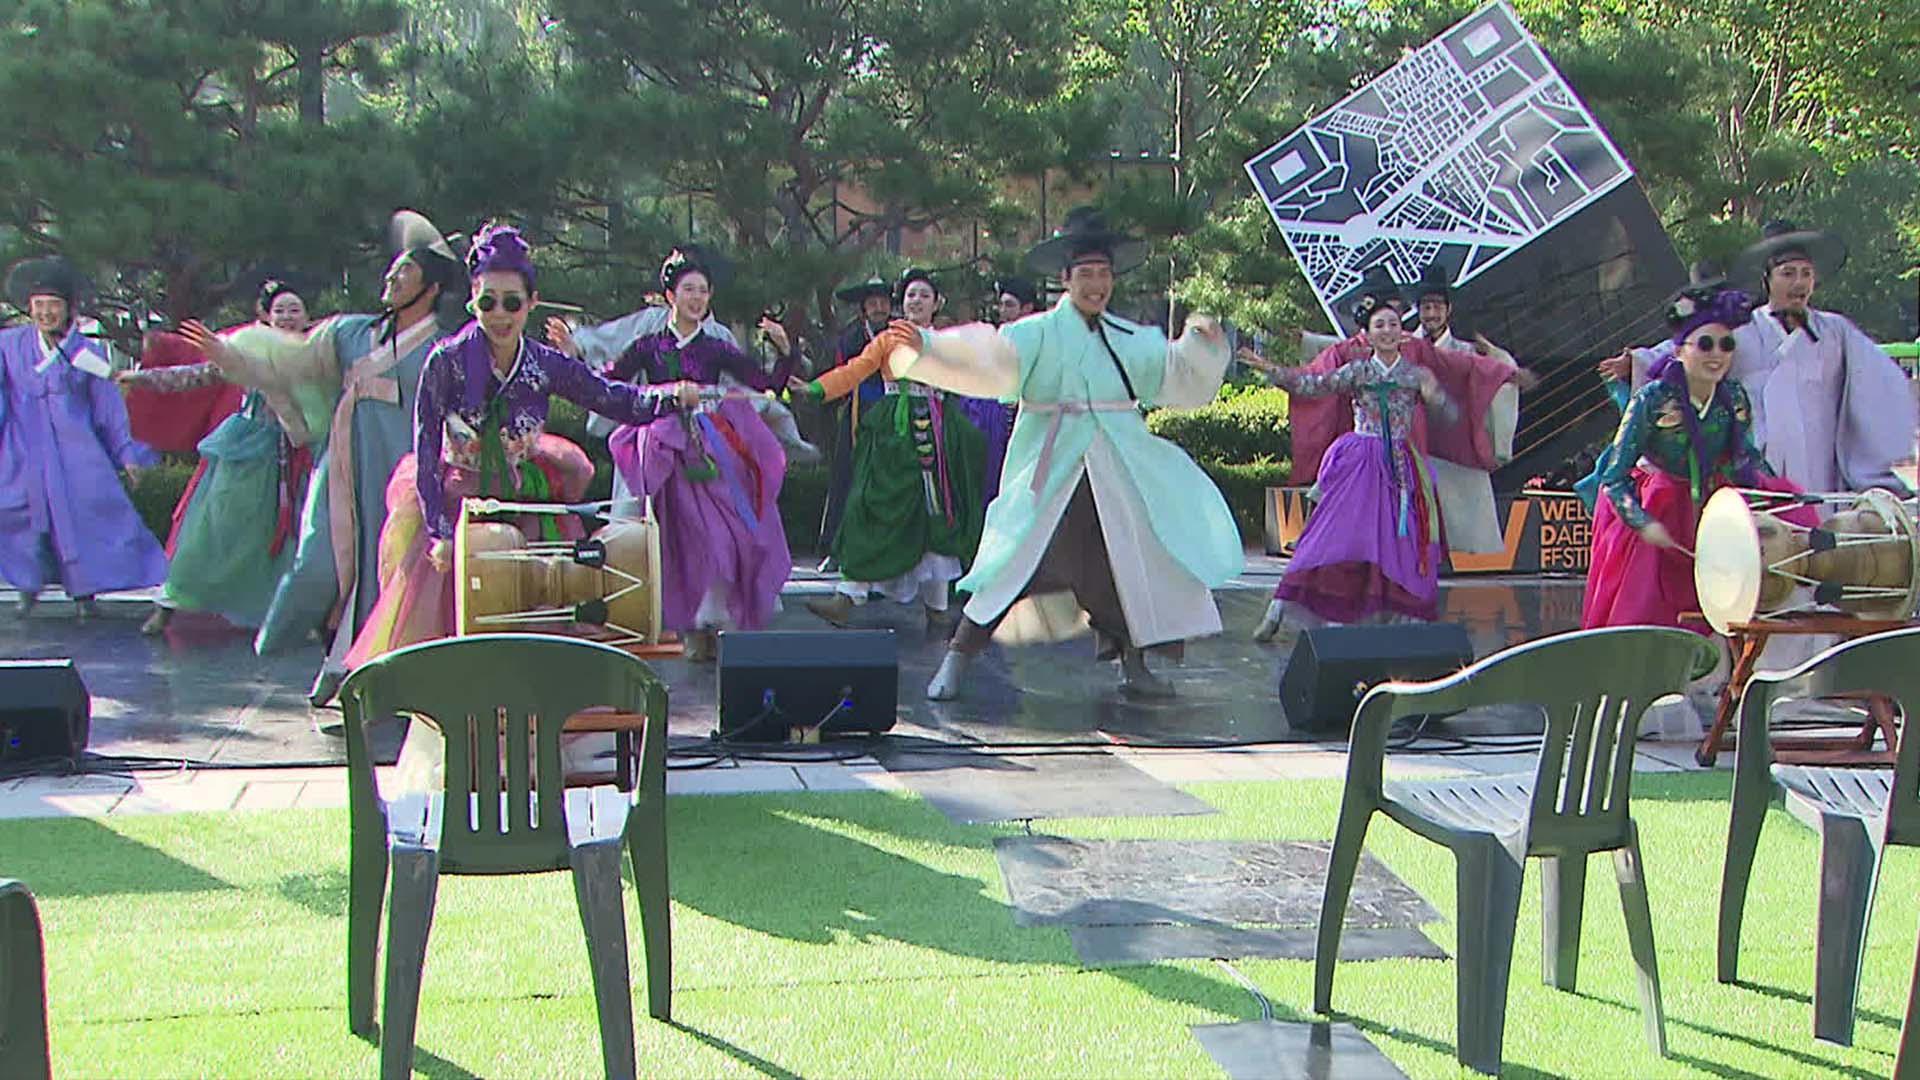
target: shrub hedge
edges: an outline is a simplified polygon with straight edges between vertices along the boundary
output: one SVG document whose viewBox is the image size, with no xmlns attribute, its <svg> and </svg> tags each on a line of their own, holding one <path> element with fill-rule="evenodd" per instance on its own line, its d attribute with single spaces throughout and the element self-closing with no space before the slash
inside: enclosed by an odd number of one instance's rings
<svg viewBox="0 0 1920 1080">
<path fill-rule="evenodd" d="M 1275 387 L 1236 387 L 1231 385 L 1223 389 L 1220 399 L 1198 409 L 1160 409 L 1147 416 L 1150 431 L 1183 447 L 1198 461 L 1244 464 L 1285 460 L 1290 454 L 1287 395 Z"/>
</svg>

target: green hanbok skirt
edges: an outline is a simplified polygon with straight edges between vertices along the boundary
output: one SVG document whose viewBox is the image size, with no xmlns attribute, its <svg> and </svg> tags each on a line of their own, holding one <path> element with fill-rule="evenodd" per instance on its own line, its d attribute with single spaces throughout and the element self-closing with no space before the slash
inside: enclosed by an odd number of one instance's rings
<svg viewBox="0 0 1920 1080">
<path fill-rule="evenodd" d="M 958 397 L 924 395 L 890 390 L 876 405 L 863 410 L 855 447 L 852 486 L 832 550 L 847 581 L 888 581 L 911 571 L 927 553 L 948 555 L 970 565 L 980 540 L 983 520 L 982 473 L 986 451 L 986 437 L 967 419 Z"/>
</svg>

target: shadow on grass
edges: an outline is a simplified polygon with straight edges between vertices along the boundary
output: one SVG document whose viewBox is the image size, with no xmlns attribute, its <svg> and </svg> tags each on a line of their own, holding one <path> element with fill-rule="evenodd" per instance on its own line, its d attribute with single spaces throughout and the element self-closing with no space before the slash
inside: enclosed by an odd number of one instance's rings
<svg viewBox="0 0 1920 1080">
<path fill-rule="evenodd" d="M 1669 1027 L 1680 1027 L 1711 1037 L 1722 1038 L 1764 1052 L 1776 1054 L 1800 1064 L 1810 1070 L 1806 1075 L 1830 1075 L 1850 1077 L 1854 1080 L 1879 1080 L 1883 1074 L 1850 1066 L 1795 1050 L 1783 1045 L 1676 1017 L 1669 1013 L 1665 1019 Z M 1750 1071 L 1689 1055 L 1669 1051 L 1669 1057 L 1707 1072 L 1726 1077 L 1749 1077 Z M 1573 996 L 1622 1011 L 1638 1014 L 1639 1004 L 1575 990 Z M 1792 999 L 1795 995 L 1783 993 L 1776 996 Z M 1752 989 L 1750 984 L 1735 984 Z"/>
<path fill-rule="evenodd" d="M 230 883 L 119 833 L 97 820 L 85 818 L 37 819 L 0 821 L 0 875 L 20 879 L 41 899 L 217 891 L 235 888 Z"/>
<path fill-rule="evenodd" d="M 993 830 L 951 824 L 924 801 L 860 794 L 696 799 L 675 803 L 670 847 L 672 895 L 677 903 L 740 927 L 790 941 L 811 944 L 893 941 L 985 961 L 1081 969 L 1064 928 L 1017 928 L 1011 908 L 993 894 L 998 873 L 992 850 Z M 1184 969 L 1160 966 L 1105 971 L 1163 1000 L 1233 1014 L 1246 1011 L 1232 1006 L 1238 987 Z M 839 831 L 868 832 L 892 845 L 928 847 L 928 860 L 951 859 L 956 848 L 977 856 L 984 877 L 948 872 Z"/>
<path fill-rule="evenodd" d="M 1326 1017 L 1297 1013 L 1292 1010 L 1276 1007 L 1276 1018 L 1295 1020 L 1306 1022 L 1348 1022 L 1378 1045 L 1383 1041 L 1414 1045 L 1454 1059 L 1458 1048 L 1453 1044 L 1414 1034 L 1406 1030 L 1375 1022 L 1363 1017 L 1336 1011 Z M 1557 1075 L 1526 1066 L 1503 1061 L 1500 1073 L 1503 1080 L 1556 1080 Z M 1463 1065 L 1464 1075 L 1478 1075 L 1466 1071 Z M 1280 1017 L 1281 1012 L 1289 1013 L 1284 1017 Z"/>
<path fill-rule="evenodd" d="M 325 871 L 284 876 L 276 884 L 276 890 L 281 897 L 320 916 L 328 918 L 344 918 L 348 909 L 349 876 L 345 870 L 330 869 Z"/>
<path fill-rule="evenodd" d="M 478 1080 L 479 1075 L 454 1062 L 450 1061 L 415 1045 L 413 1065 L 415 1071 L 434 1080 Z"/>
<path fill-rule="evenodd" d="M 1813 1000 L 1810 993 L 1788 989 L 1741 979 L 1729 984 L 1736 987 L 1780 1000 L 1795 1002 L 1812 1008 Z M 1901 1018 L 1871 1010 L 1855 1007 L 1856 1020 L 1866 1020 L 1897 1031 L 1901 1028 L 1903 1022 Z M 1809 1028 L 1812 1021 L 1809 1016 Z"/>
<path fill-rule="evenodd" d="M 788 1070 L 724 1039 L 677 1021 L 669 1021 L 669 1026 L 688 1034 L 704 1044 L 725 1054 L 761 1075 L 779 1080 L 801 1080 L 799 1075 Z"/>
</svg>

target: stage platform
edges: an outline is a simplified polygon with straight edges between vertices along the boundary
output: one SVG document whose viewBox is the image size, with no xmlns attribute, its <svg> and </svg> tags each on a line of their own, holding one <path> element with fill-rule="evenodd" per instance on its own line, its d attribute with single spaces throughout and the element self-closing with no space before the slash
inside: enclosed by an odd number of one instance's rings
<svg viewBox="0 0 1920 1080">
<path fill-rule="evenodd" d="M 1118 694 L 1116 666 L 1093 662 L 1088 639 L 1048 646 L 991 649 L 975 666 L 964 698 L 950 703 L 927 702 L 922 691 L 942 655 L 944 632 L 929 632 L 917 610 L 877 601 L 855 611 L 854 626 L 896 629 L 900 654 L 900 713 L 893 737 L 964 744 L 1043 743 L 1094 738 L 1117 744 L 1235 744 L 1297 739 L 1283 715 L 1275 689 L 1293 639 L 1262 646 L 1249 640 L 1282 564 L 1265 555 L 1250 555 L 1248 570 L 1218 595 L 1226 633 L 1191 644 L 1183 666 L 1158 665 L 1177 684 L 1178 698 L 1165 703 L 1134 701 Z M 271 657 L 254 656 L 249 636 L 208 619 L 182 613 L 160 637 L 143 637 L 138 631 L 150 608 L 135 595 L 106 598 L 99 618 L 80 620 L 73 605 L 50 593 L 30 619 L 16 615 L 10 595 L 0 595 L 0 658 L 74 658 L 93 698 L 92 752 L 99 755 L 156 758 L 215 765 L 316 765 L 341 761 L 342 743 L 322 730 L 339 719 L 337 709 L 311 709 L 304 699 L 321 654 L 319 644 Z M 1481 578 L 1448 580 L 1443 586 L 1445 617 L 1466 625 L 1478 654 L 1578 625 L 1581 578 Z M 707 738 L 715 724 L 715 669 L 675 658 L 651 661 L 671 687 L 673 744 L 682 746 Z M 804 609 L 804 597 L 828 590 L 832 578 L 797 569 L 773 628 L 833 632 Z"/>
</svg>

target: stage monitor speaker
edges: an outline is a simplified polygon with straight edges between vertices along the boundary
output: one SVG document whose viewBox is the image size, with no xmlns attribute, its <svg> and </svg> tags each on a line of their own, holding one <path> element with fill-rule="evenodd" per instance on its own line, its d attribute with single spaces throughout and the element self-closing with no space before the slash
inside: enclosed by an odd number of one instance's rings
<svg viewBox="0 0 1920 1080">
<path fill-rule="evenodd" d="M 1360 698 L 1375 684 L 1392 680 L 1425 681 L 1451 674 L 1474 662 L 1472 648 L 1465 628 L 1456 622 L 1383 626 L 1341 626 L 1310 629 L 1302 634 L 1281 674 L 1279 693 L 1290 726 L 1298 732 L 1347 732 Z"/>
<path fill-rule="evenodd" d="M 883 733 L 893 727 L 898 699 L 898 665 L 896 640 L 892 630 L 836 630 L 828 631 L 727 631 L 718 635 L 718 736 L 730 742 L 789 742 L 816 732 L 821 736 L 847 732 Z"/>
<path fill-rule="evenodd" d="M 90 696 L 72 660 L 0 660 L 0 764 L 52 759 L 76 760 L 86 747 L 90 732 Z"/>
</svg>

